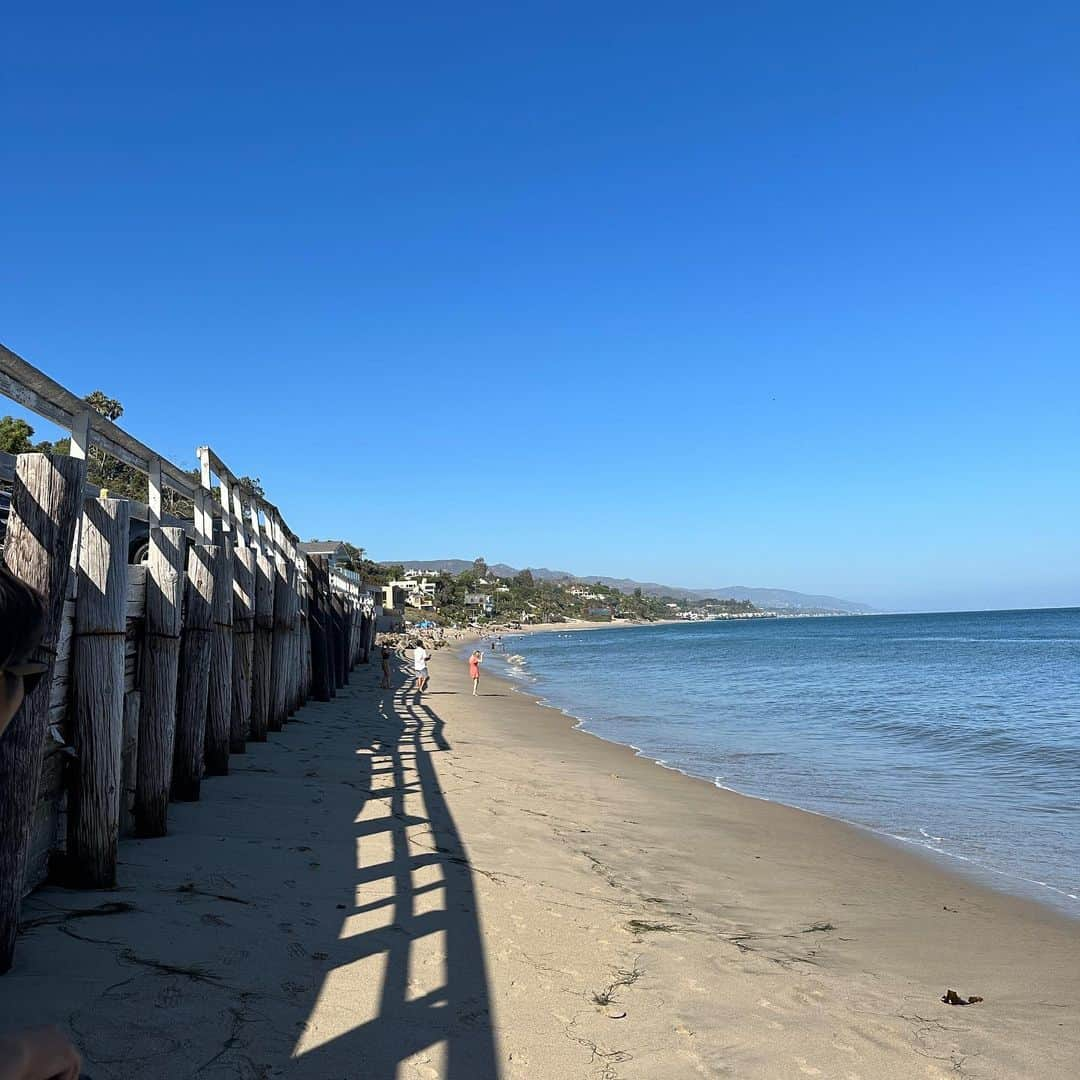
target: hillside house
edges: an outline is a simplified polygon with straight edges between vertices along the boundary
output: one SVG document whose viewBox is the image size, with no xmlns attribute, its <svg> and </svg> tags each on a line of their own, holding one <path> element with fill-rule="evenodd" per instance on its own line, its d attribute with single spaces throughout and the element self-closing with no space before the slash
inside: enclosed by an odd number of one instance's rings
<svg viewBox="0 0 1080 1080">
<path fill-rule="evenodd" d="M 337 568 L 339 563 L 346 558 L 344 542 L 339 540 L 324 541 L 314 540 L 298 544 L 300 551 L 312 557 L 327 557 L 331 569 Z"/>
</svg>

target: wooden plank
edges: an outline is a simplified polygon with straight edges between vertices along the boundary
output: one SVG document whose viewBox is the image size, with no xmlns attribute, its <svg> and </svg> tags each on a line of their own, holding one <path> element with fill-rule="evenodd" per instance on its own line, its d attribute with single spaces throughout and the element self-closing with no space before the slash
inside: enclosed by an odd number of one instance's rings
<svg viewBox="0 0 1080 1080">
<path fill-rule="evenodd" d="M 71 457 L 86 460 L 90 442 L 91 410 L 84 404 L 82 409 L 72 415 L 70 430 L 69 452 Z"/>
</svg>

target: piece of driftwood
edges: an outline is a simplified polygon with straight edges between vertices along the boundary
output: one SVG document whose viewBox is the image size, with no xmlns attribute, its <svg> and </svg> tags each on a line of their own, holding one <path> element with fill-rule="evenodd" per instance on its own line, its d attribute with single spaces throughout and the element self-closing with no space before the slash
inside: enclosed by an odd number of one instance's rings
<svg viewBox="0 0 1080 1080">
<path fill-rule="evenodd" d="M 3 557 L 7 570 L 43 594 L 46 606 L 43 638 L 33 657 L 48 664 L 47 672 L 16 715 L 0 743 L 0 973 L 8 970 L 12 964 L 47 727 L 52 677 L 64 605 L 72 543 L 82 506 L 85 460 L 34 453 L 17 457 Z"/>
</svg>

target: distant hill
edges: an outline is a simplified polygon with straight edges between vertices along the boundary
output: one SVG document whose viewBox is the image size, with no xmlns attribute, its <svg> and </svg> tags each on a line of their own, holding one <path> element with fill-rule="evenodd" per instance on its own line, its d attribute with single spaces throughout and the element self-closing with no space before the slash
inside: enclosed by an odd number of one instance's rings
<svg viewBox="0 0 1080 1080">
<path fill-rule="evenodd" d="M 639 587 L 645 595 L 695 599 L 725 599 L 748 600 L 757 607 L 767 610 L 801 612 L 838 612 L 848 614 L 871 614 L 876 610 L 868 605 L 831 596 L 807 594 L 785 589 L 737 586 L 696 589 L 601 576 L 575 575 L 567 571 L 544 568 L 528 568 L 535 578 L 552 581 L 566 580 L 591 584 L 603 584 L 629 594 Z M 472 569 L 473 561 L 458 559 L 435 560 L 386 560 L 381 565 L 401 564 L 406 568 L 429 571 L 447 571 L 456 574 Z M 512 577 L 520 571 L 506 564 L 489 564 L 489 570 L 498 577 Z"/>
</svg>

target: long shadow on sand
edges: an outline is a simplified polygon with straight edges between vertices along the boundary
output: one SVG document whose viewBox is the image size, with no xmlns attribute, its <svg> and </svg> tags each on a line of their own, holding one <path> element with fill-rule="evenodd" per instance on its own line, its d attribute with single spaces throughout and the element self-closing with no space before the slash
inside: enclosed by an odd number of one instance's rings
<svg viewBox="0 0 1080 1080">
<path fill-rule="evenodd" d="M 441 718 L 409 689 L 383 694 L 377 715 L 363 718 L 358 725 L 356 788 L 365 793 L 356 815 L 355 907 L 343 913 L 342 929 L 288 1075 L 320 1080 L 342 1077 L 387 1080 L 409 1076 L 437 1076 L 450 1080 L 496 1080 L 498 1073 L 483 945 L 470 864 L 435 770 L 435 755 L 449 749 Z"/>
</svg>

